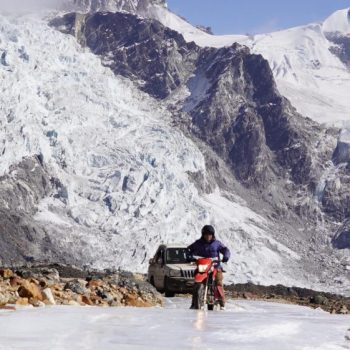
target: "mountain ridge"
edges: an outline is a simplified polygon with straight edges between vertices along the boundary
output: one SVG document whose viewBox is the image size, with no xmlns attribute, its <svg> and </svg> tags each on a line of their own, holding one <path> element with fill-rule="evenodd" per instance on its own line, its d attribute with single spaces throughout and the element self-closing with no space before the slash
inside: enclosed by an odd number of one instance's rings
<svg viewBox="0 0 350 350">
<path fill-rule="evenodd" d="M 195 239 L 201 224 L 211 222 L 217 227 L 220 236 L 236 254 L 228 275 L 228 281 L 294 284 L 344 292 L 348 291 L 347 267 L 350 263 L 346 255 L 347 231 L 347 195 L 348 177 L 346 149 L 338 141 L 339 129 L 326 127 L 300 115 L 279 90 L 275 68 L 259 53 L 239 44 L 215 48 L 187 42 L 184 37 L 155 20 L 124 12 L 93 12 L 66 14 L 50 22 L 58 30 L 47 27 L 46 20 L 29 16 L 21 18 L 22 24 L 15 18 L 3 18 L 1 76 L 6 85 L 6 94 L 2 97 L 1 112 L 8 117 L 3 125 L 2 174 L 0 189 L 14 184 L 7 175 L 11 165 L 14 180 L 21 172 L 21 164 L 42 164 L 48 188 L 42 197 L 41 189 L 25 195 L 24 200 L 29 206 L 20 210 L 32 224 L 34 234 L 31 247 L 24 241 L 18 242 L 19 252 L 5 256 L 8 246 L 0 245 L 0 257 L 5 260 L 35 258 L 55 260 L 63 250 L 63 262 L 102 267 L 117 265 L 127 269 L 143 270 L 158 243 L 181 239 L 184 244 Z M 2 207 L 9 208 L 7 191 L 0 192 Z M 13 87 L 19 85 L 31 94 L 21 98 Z M 25 175 L 23 181 L 30 187 L 34 180 Z M 156 5 L 156 11 L 167 11 L 165 7 Z M 16 224 L 9 236 L 16 236 Z"/>
</svg>

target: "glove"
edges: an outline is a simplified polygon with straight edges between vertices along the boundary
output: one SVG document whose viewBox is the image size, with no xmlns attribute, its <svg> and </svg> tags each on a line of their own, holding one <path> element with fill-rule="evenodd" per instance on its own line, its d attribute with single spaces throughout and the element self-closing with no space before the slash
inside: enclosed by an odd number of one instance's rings
<svg viewBox="0 0 350 350">
<path fill-rule="evenodd" d="M 225 256 L 222 260 L 223 263 L 227 263 L 228 262 L 228 258 L 226 257 Z"/>
</svg>

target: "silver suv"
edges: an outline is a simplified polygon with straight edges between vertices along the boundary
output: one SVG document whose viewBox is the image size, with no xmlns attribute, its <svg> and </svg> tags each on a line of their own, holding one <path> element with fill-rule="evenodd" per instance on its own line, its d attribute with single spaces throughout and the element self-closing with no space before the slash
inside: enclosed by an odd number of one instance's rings
<svg viewBox="0 0 350 350">
<path fill-rule="evenodd" d="M 188 252 L 187 248 L 181 245 L 171 244 L 173 245 L 160 245 L 154 257 L 149 261 L 148 276 L 148 280 L 159 292 L 164 292 L 166 297 L 173 297 L 177 293 L 191 293 L 194 286 L 194 281 L 195 265 L 188 262 Z"/>
</svg>

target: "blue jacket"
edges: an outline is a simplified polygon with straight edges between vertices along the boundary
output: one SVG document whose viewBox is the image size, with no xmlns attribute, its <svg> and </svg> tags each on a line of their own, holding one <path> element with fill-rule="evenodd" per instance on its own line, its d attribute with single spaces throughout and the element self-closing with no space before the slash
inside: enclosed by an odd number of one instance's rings
<svg viewBox="0 0 350 350">
<path fill-rule="evenodd" d="M 196 241 L 188 247 L 189 250 L 192 255 L 195 255 L 207 258 L 218 258 L 220 261 L 220 253 L 223 254 L 224 258 L 229 259 L 231 254 L 229 249 L 219 241 L 215 239 L 210 242 L 207 242 L 202 238 Z"/>
</svg>

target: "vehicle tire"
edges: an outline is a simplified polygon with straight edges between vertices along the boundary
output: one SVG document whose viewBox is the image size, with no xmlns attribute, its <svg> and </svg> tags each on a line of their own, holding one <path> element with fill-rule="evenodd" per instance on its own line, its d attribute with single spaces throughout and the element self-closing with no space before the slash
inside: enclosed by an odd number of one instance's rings
<svg viewBox="0 0 350 350">
<path fill-rule="evenodd" d="M 194 290 L 193 301 L 193 308 L 197 310 L 200 310 L 204 308 L 205 301 L 204 300 L 205 287 L 204 284 L 200 283 L 197 283 Z"/>
<path fill-rule="evenodd" d="M 175 292 L 173 292 L 169 290 L 168 291 L 167 284 L 168 284 L 167 281 L 167 277 L 165 277 L 164 282 L 164 291 L 165 297 L 170 298 L 174 297 L 175 296 Z"/>
</svg>

